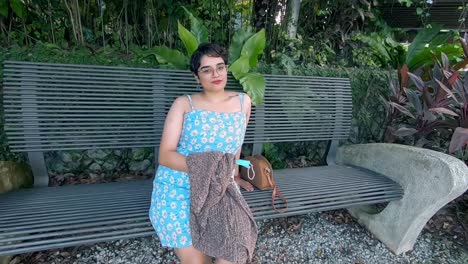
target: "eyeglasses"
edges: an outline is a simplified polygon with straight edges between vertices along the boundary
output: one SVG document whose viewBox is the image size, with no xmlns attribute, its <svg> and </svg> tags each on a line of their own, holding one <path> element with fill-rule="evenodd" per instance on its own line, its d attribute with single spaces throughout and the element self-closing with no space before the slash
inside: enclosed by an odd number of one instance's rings
<svg viewBox="0 0 468 264">
<path fill-rule="evenodd" d="M 215 70 L 220 75 L 221 75 L 226 73 L 227 67 L 225 64 L 220 64 L 215 66 L 217 67 L 214 69 L 208 66 L 206 66 L 202 68 L 198 71 L 201 74 L 207 76 L 211 76 L 213 75 Z"/>
</svg>

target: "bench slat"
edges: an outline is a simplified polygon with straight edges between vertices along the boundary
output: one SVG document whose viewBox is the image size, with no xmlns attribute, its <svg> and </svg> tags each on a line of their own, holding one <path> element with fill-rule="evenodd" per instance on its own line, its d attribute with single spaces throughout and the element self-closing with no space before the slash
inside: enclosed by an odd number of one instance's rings
<svg viewBox="0 0 468 264">
<path fill-rule="evenodd" d="M 4 107 L 6 124 L 5 129 L 9 142 L 10 149 L 15 152 L 134 147 L 151 147 L 158 146 L 166 113 L 176 96 L 197 92 L 195 80 L 189 71 L 105 66 L 20 62 L 6 61 L 4 73 Z M 250 122 L 245 138 L 245 143 L 317 140 L 332 140 L 347 139 L 351 125 L 352 101 L 350 82 L 346 78 L 264 75 L 266 79 L 265 104 L 260 108 L 253 108 Z M 241 87 L 230 74 L 228 81 L 228 89 L 240 91 Z"/>
</svg>

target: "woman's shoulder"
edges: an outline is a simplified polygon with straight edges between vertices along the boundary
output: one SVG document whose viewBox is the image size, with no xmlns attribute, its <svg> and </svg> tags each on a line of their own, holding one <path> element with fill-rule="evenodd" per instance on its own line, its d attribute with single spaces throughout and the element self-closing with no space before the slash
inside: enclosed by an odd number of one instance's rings
<svg viewBox="0 0 468 264">
<path fill-rule="evenodd" d="M 249 95 L 246 93 L 242 92 L 239 94 L 242 94 L 245 100 L 247 100 L 249 103 L 251 100 L 251 99 Z"/>
<path fill-rule="evenodd" d="M 181 95 L 175 99 L 173 103 L 173 107 L 177 108 L 178 109 L 183 110 L 184 113 L 189 112 L 191 109 L 190 105 L 189 96 L 185 95 Z"/>
</svg>

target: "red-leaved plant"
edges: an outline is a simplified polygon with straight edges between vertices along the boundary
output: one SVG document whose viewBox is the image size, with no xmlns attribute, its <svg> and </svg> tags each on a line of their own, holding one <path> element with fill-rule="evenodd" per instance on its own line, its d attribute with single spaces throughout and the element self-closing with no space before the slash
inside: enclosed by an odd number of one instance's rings
<svg viewBox="0 0 468 264">
<path fill-rule="evenodd" d="M 451 138 L 448 153 L 454 153 L 462 159 L 468 161 L 468 74 L 463 74 L 458 70 L 468 65 L 468 34 L 459 40 L 463 50 L 463 59 L 454 66 L 450 65 L 450 61 L 445 53 L 441 53 L 441 59 L 436 61 L 432 69 L 418 69 L 411 74 L 405 64 L 400 71 L 400 86 L 396 81 L 392 81 L 391 86 L 392 90 L 389 100 L 384 99 L 387 109 L 389 123 L 386 133 L 386 142 L 394 142 L 399 139 L 405 139 L 408 144 L 408 137 L 413 140 L 411 144 L 422 147 L 430 143 L 428 136 L 435 133 L 439 135 L 451 133 Z"/>
</svg>

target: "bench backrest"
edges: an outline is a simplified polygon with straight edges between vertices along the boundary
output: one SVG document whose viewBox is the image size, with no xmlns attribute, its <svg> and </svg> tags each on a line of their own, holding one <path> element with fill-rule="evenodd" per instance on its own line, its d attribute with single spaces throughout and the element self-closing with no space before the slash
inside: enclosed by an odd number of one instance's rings
<svg viewBox="0 0 468 264">
<path fill-rule="evenodd" d="M 7 61 L 4 66 L 4 92 L 5 128 L 11 152 L 29 152 L 55 150 L 110 148 L 158 146 L 161 135 L 165 116 L 172 102 L 177 96 L 197 92 L 196 83 L 190 72 L 186 71 L 139 68 L 39 63 Z M 349 79 L 343 78 L 266 75 L 265 103 L 260 107 L 254 107 L 246 134 L 245 143 L 275 142 L 347 139 L 351 124 L 352 106 L 351 90 Z M 242 91 L 240 85 L 230 75 L 227 89 Z"/>
</svg>

